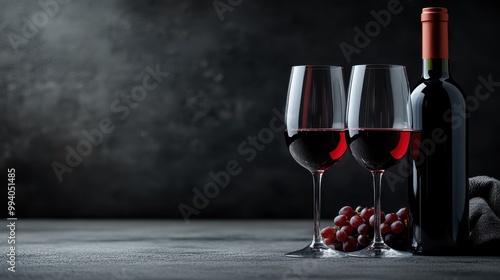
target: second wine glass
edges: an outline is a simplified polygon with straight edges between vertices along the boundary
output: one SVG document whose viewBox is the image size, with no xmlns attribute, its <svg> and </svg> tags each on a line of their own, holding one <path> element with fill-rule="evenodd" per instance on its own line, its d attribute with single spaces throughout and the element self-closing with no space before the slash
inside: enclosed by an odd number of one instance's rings
<svg viewBox="0 0 500 280">
<path fill-rule="evenodd" d="M 347 116 L 347 130 L 346 137 L 351 154 L 360 165 L 370 171 L 373 177 L 374 197 L 374 237 L 372 242 L 367 248 L 349 254 L 349 256 L 364 257 L 402 257 L 412 255 L 406 252 L 396 251 L 385 244 L 380 230 L 381 218 L 381 210 L 380 203 L 382 176 L 386 170 L 397 162 L 406 154 L 412 133 L 412 123 L 410 97 L 410 92 L 405 67 L 397 65 L 355 65 L 352 69 L 348 93 Z"/>
</svg>

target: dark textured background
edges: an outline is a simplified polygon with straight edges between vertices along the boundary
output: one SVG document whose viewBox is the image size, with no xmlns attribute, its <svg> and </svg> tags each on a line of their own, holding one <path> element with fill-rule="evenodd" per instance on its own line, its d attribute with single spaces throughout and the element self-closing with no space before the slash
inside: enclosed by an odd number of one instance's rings
<svg viewBox="0 0 500 280">
<path fill-rule="evenodd" d="M 243 170 L 194 218 L 310 218 L 311 184 L 308 172 L 296 164 L 288 153 L 280 132 L 248 163 L 248 156 L 238 152 L 238 146 L 267 127 L 274 116 L 273 108 L 283 111 L 291 66 L 301 64 L 330 64 L 343 66 L 346 82 L 352 65 L 359 63 L 390 63 L 407 65 L 410 84 L 415 84 L 420 76 L 420 12 L 422 7 L 433 5 L 448 6 L 451 15 L 450 36 L 452 72 L 468 95 L 473 95 L 480 75 L 500 82 L 498 31 L 500 10 L 493 1 L 401 1 L 403 12 L 392 16 L 390 23 L 348 62 L 338 46 L 342 41 L 353 45 L 354 27 L 364 28 L 372 18 L 369 11 L 385 9 L 388 1 L 229 1 L 239 4 L 219 17 L 211 1 L 89 1 L 73 0 L 59 6 L 59 11 L 15 50 L 10 41 L 12 34 L 21 35 L 26 24 L 24 20 L 43 10 L 37 1 L 0 1 L 0 52 L 1 168 L 15 167 L 18 181 L 16 200 L 18 217 L 157 217 L 180 218 L 178 204 L 192 205 L 193 188 L 202 189 L 210 180 L 209 173 L 224 170 L 228 161 L 237 160 Z M 470 118 L 470 176 L 484 174 L 500 178 L 500 171 L 496 159 L 500 156 L 498 145 L 500 86 L 488 99 L 481 102 Z M 372 204 L 371 176 L 347 154 L 343 160 L 324 176 L 324 218 L 330 219 L 341 205 Z M 110 118 L 116 128 L 70 173 L 65 173 L 60 184 L 51 166 L 52 161 L 65 163 L 66 145 L 74 148 L 84 137 L 80 131 L 95 129 L 102 118 Z M 170 74 L 122 121 L 110 109 L 112 102 L 140 83 L 147 67 L 157 67 Z M 383 209 L 391 212 L 406 203 L 406 184 L 402 182 L 383 192 Z"/>
</svg>

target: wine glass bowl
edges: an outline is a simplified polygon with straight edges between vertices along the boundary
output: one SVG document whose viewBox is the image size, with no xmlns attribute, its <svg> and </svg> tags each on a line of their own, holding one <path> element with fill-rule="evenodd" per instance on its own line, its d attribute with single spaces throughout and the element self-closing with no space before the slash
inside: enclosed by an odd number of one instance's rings
<svg viewBox="0 0 500 280">
<path fill-rule="evenodd" d="M 403 257 L 412 255 L 406 252 L 396 251 L 385 244 L 380 229 L 380 209 L 381 181 L 383 174 L 388 168 L 396 163 L 407 153 L 412 131 L 412 123 L 410 93 L 405 67 L 397 65 L 383 65 L 359 65 L 353 66 L 350 79 L 348 94 L 346 125 L 347 126 L 346 137 L 350 152 L 359 165 L 369 170 L 373 174 L 374 197 L 374 238 L 371 244 L 364 249 L 356 252 L 350 253 L 349 256 L 364 257 Z"/>
<path fill-rule="evenodd" d="M 346 151 L 347 147 L 345 139 L 345 133 L 344 129 L 338 129 L 320 128 L 316 129 L 313 128 L 309 129 L 288 129 L 285 133 L 285 140 L 292 156 L 296 162 L 311 172 L 323 172 L 327 170 L 338 162 Z"/>
<path fill-rule="evenodd" d="M 339 161 L 347 149 L 345 134 L 345 91 L 343 81 L 342 68 L 336 66 L 307 65 L 292 67 L 285 111 L 285 120 L 286 128 L 284 132 L 285 140 L 290 153 L 294 160 L 311 173 L 313 178 L 313 238 L 311 243 L 303 249 L 286 254 L 289 257 L 314 258 L 341 257 L 345 255 L 332 249 L 324 244 L 320 232 L 321 182 L 323 173 Z"/>
</svg>

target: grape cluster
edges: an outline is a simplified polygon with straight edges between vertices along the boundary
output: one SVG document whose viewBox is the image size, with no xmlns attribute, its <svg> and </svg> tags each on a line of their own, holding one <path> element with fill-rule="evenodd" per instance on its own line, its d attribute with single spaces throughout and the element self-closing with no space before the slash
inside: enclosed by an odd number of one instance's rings
<svg viewBox="0 0 500 280">
<path fill-rule="evenodd" d="M 373 207 L 368 207 L 358 206 L 355 210 L 349 206 L 344 206 L 339 211 L 339 215 L 334 218 L 334 226 L 329 226 L 322 229 L 321 234 L 324 239 L 324 243 L 329 246 L 333 246 L 336 250 L 340 250 L 346 252 L 350 252 L 364 248 L 369 245 L 373 238 L 374 230 L 373 228 L 375 220 Z M 408 247 L 408 210 L 405 206 L 395 213 L 386 214 L 381 211 L 380 223 L 380 227 L 382 235 L 386 244 L 395 249 L 400 250 L 406 250 Z"/>
</svg>

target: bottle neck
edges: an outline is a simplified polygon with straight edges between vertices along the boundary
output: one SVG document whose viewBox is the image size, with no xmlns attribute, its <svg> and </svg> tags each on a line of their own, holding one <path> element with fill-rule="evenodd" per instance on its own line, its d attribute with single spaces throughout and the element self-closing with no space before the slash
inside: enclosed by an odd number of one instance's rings
<svg viewBox="0 0 500 280">
<path fill-rule="evenodd" d="M 450 77 L 449 68 L 449 59 L 447 58 L 425 58 L 427 59 L 423 59 L 423 64 L 422 77 L 425 79 L 437 79 L 446 78 Z"/>
</svg>

